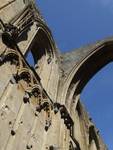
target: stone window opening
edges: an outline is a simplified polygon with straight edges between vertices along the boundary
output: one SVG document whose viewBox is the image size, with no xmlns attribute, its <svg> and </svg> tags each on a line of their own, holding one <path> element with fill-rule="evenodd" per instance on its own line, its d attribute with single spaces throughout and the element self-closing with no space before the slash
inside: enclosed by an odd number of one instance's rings
<svg viewBox="0 0 113 150">
<path fill-rule="evenodd" d="M 37 70 L 41 70 L 41 68 L 43 68 L 44 63 L 47 63 L 49 65 L 51 63 L 53 55 L 52 51 L 52 47 L 48 38 L 48 37 L 45 32 L 41 29 L 40 28 L 36 36 L 32 42 L 29 48 L 27 53 L 26 54 L 26 59 L 31 66 L 35 69 Z"/>
</svg>

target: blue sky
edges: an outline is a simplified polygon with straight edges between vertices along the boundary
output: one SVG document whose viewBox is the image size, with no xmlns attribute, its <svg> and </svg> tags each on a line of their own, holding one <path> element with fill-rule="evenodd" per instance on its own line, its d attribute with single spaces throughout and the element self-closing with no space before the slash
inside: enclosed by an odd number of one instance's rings
<svg viewBox="0 0 113 150">
<path fill-rule="evenodd" d="M 86 45 L 90 43 L 93 43 L 98 40 L 111 36 L 113 36 L 113 0 L 45 0 L 37 0 L 37 3 L 40 10 L 52 32 L 55 40 L 59 49 L 63 52 L 65 52 Z M 109 150 L 113 150 L 113 99 L 112 101 L 113 93 L 113 63 L 110 64 L 106 66 L 94 76 L 92 80 L 88 83 L 82 93 L 81 98 L 86 106 L 86 107 L 93 119 L 93 120 L 96 124 L 97 128 L 101 129 L 100 130 L 101 135 L 102 135 L 105 142 L 108 146 Z"/>
</svg>

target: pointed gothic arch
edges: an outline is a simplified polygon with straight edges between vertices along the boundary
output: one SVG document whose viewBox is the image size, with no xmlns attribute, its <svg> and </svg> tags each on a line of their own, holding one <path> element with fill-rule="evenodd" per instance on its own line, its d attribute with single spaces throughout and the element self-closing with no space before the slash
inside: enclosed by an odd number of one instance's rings
<svg viewBox="0 0 113 150">
<path fill-rule="evenodd" d="M 83 128 L 86 126 L 85 122 L 83 121 L 85 116 L 84 117 L 85 110 L 80 101 L 80 96 L 85 86 L 94 75 L 106 65 L 111 62 L 113 61 L 113 42 L 112 40 L 110 41 L 104 41 L 94 47 L 96 48 L 90 49 L 89 48 L 87 52 L 84 57 L 83 52 L 83 51 L 81 52 L 82 56 L 72 69 L 71 71 L 66 78 L 62 90 L 62 103 L 64 103 L 68 109 L 71 115 L 75 110 L 75 114 L 79 113 L 78 114 L 75 126 L 79 124 L 80 128 L 79 134 L 75 132 L 74 135 L 76 139 L 77 137 L 78 139 L 77 135 L 81 136 Z M 101 140 L 100 142 L 97 138 L 96 141 L 96 145 L 97 149 L 99 149 L 98 145 L 101 145 Z M 91 122 L 89 118 L 87 123 L 87 125 Z M 91 133 L 92 132 L 89 132 L 89 136 Z M 76 130 L 76 126 L 74 130 L 74 131 Z M 99 135 L 96 136 L 99 137 Z M 90 139 L 91 141 L 91 138 Z"/>
<path fill-rule="evenodd" d="M 48 65 L 52 60 L 53 57 L 54 59 L 53 45 L 51 43 L 53 42 L 51 42 L 48 34 L 47 31 L 45 31 L 42 27 L 38 27 L 37 33 L 33 40 L 29 46 L 28 51 L 26 53 L 26 57 L 30 55 L 31 56 L 33 60 L 32 61 L 32 65 L 34 62 L 34 67 L 41 67 L 42 64 L 43 66 L 43 62 L 46 61 L 47 61 Z"/>
<path fill-rule="evenodd" d="M 75 101 L 80 99 L 80 95 L 83 89 L 90 79 L 101 69 L 106 65 L 111 62 L 113 61 L 113 41 L 107 41 L 100 44 L 92 50 L 93 49 L 89 49 L 88 53 L 85 57 L 83 56 L 77 64 L 73 67 L 66 80 L 64 86 L 66 90 L 64 92 L 62 98 L 64 95 L 64 103 L 68 103 L 68 105 L 72 105 L 70 104 L 73 103 L 73 98 Z M 71 94 L 71 98 L 70 96 Z M 69 101 L 70 99 L 70 103 Z"/>
</svg>

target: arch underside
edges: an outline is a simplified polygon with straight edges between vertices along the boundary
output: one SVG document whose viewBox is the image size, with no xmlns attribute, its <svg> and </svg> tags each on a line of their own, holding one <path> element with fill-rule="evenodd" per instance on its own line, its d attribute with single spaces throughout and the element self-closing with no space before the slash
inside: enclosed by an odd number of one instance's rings
<svg viewBox="0 0 113 150">
<path fill-rule="evenodd" d="M 79 142 L 82 148 L 84 142 L 88 142 L 89 144 L 90 149 L 94 148 L 94 147 L 99 150 L 100 149 L 106 149 L 105 146 L 102 141 L 101 137 L 98 133 L 97 130 L 90 117 L 87 113 L 85 109 L 80 100 L 80 96 L 82 91 L 91 78 L 100 70 L 106 65 L 112 61 L 113 61 L 113 41 L 105 41 L 93 49 L 94 50 L 90 49 L 87 50 L 86 49 L 87 53 L 84 57 L 84 52 L 81 51 L 82 56 L 83 57 L 79 58 L 79 61 L 75 63 L 74 67 L 72 68 L 70 72 L 67 76 L 65 80 L 64 87 L 64 93 L 62 92 L 64 97 L 64 101 L 62 101 L 66 106 L 70 112 L 70 114 L 71 114 L 75 124 L 74 127 L 74 129 L 76 132 L 77 125 L 77 123 L 81 130 L 74 134 L 75 138 L 78 139 Z M 83 133 L 85 137 L 90 137 L 90 133 L 89 130 L 92 125 L 93 125 L 94 129 L 94 135 L 92 139 L 84 140 L 83 135 Z M 78 57 L 80 57 L 79 54 Z M 88 129 L 88 133 L 87 131 Z M 82 140 L 82 144 L 81 142 Z"/>
<path fill-rule="evenodd" d="M 113 44 L 112 44 L 108 46 L 106 46 L 104 47 L 91 56 L 86 62 L 84 62 L 78 71 L 76 75 L 77 76 L 73 78 L 74 82 L 75 82 L 79 80 L 79 83 L 77 87 L 76 92 L 78 94 L 80 94 L 85 86 L 92 77 L 101 69 L 106 65 L 112 61 L 113 59 Z"/>
<path fill-rule="evenodd" d="M 79 61 L 79 63 L 73 67 L 74 72 L 73 70 L 72 80 L 71 78 L 70 83 L 68 87 L 66 99 L 68 98 L 74 85 L 76 85 L 74 90 L 73 95 L 76 95 L 74 96 L 80 95 L 83 89 L 91 78 L 100 70 L 106 65 L 112 61 L 113 59 L 113 42 L 108 42 L 106 43 L 105 43 L 101 46 L 100 46 L 93 50 L 95 51 L 90 50 L 88 50 L 92 52 L 91 53 L 89 52 L 87 56 Z"/>
</svg>

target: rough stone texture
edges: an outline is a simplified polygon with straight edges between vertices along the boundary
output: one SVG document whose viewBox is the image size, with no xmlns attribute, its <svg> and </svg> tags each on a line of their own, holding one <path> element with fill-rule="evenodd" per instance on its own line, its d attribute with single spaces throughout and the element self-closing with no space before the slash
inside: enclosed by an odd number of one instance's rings
<svg viewBox="0 0 113 150">
<path fill-rule="evenodd" d="M 0 108 L 0 150 L 40 150 L 107 150 L 107 148 L 102 140 L 98 130 L 93 123 L 86 111 L 80 100 L 80 95 L 84 87 L 91 77 L 104 66 L 112 60 L 113 56 L 113 39 L 111 38 L 100 41 L 93 45 L 90 45 L 68 53 L 60 54 L 55 44 L 50 30 L 37 9 L 33 0 L 14 0 L 10 1 L 6 0 L 0 0 L 0 17 L 3 23 L 1 21 L 0 36 Z M 31 62 L 27 56 L 29 56 L 32 55 L 34 62 L 33 66 L 30 66 Z M 11 26 L 6 26 L 6 23 Z"/>
<path fill-rule="evenodd" d="M 89 55 L 89 54 L 102 45 L 103 45 L 107 42 L 111 42 L 113 41 L 113 37 L 109 37 L 109 38 L 102 40 L 92 44 L 90 44 L 86 46 L 73 50 L 69 52 L 63 53 L 61 56 L 63 61 L 62 62 L 62 67 L 66 75 L 67 74 L 68 74 L 73 67 L 75 65 L 76 65 L 82 60 Z"/>
</svg>

